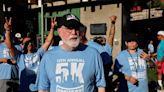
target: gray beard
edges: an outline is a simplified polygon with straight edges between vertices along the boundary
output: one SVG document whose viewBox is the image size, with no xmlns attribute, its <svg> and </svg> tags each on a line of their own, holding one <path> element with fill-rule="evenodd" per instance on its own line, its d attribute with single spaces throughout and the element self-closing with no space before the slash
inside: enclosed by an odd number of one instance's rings
<svg viewBox="0 0 164 92">
<path fill-rule="evenodd" d="M 80 42 L 80 38 L 79 38 L 75 41 L 62 39 L 63 43 L 64 43 L 70 47 L 73 48 L 79 47 L 78 46 Z"/>
</svg>

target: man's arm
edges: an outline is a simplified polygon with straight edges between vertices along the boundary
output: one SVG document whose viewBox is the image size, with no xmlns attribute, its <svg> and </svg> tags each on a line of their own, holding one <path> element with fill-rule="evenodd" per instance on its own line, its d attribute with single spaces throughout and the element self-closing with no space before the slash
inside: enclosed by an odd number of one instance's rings
<svg viewBox="0 0 164 92">
<path fill-rule="evenodd" d="M 0 63 L 7 63 L 7 59 L 5 58 L 0 58 Z"/>
<path fill-rule="evenodd" d="M 164 62 L 164 55 L 163 58 L 162 57 L 161 62 Z"/>
<path fill-rule="evenodd" d="M 137 79 L 124 73 L 121 71 L 119 70 L 123 67 L 119 62 L 117 58 L 116 58 L 114 66 L 114 74 L 116 74 L 119 78 L 123 79 L 122 78 L 130 82 L 135 85 L 138 81 Z"/>
<path fill-rule="evenodd" d="M 1 58 L 0 59 L 0 65 L 2 63 L 15 64 L 16 64 L 16 61 L 13 59 Z"/>
<path fill-rule="evenodd" d="M 137 86 L 138 84 L 137 85 L 138 81 L 136 78 L 135 78 L 131 76 L 129 76 L 125 74 L 124 75 L 125 79 L 133 84 Z"/>
<path fill-rule="evenodd" d="M 98 92 L 105 92 L 105 88 L 101 87 L 99 87 L 98 90 Z"/>
<path fill-rule="evenodd" d="M 108 42 L 112 47 L 113 45 L 113 41 L 115 33 L 115 24 L 117 17 L 116 16 L 112 16 L 110 17 L 111 21 L 111 25 L 109 33 Z"/>
<path fill-rule="evenodd" d="M 37 91 L 40 92 L 47 92 L 49 91 L 42 90 Z"/>
<path fill-rule="evenodd" d="M 140 56 L 141 58 L 147 61 L 151 60 L 150 59 L 150 57 L 147 53 L 143 52 L 142 52 Z"/>
<path fill-rule="evenodd" d="M 42 46 L 42 49 L 43 47 L 44 51 L 48 51 L 47 50 L 49 47 L 52 41 L 54 33 L 54 27 L 57 23 L 56 22 L 56 17 L 54 17 L 51 22 L 51 28 L 45 42 Z"/>
<path fill-rule="evenodd" d="M 5 43 L 7 46 L 10 52 L 10 55 L 13 57 L 17 56 L 16 55 L 16 50 L 12 41 L 11 38 L 12 24 L 11 25 L 12 20 L 11 16 L 9 20 L 8 21 L 7 17 L 5 17 L 5 21 L 4 28 L 6 33 L 5 36 Z"/>
</svg>

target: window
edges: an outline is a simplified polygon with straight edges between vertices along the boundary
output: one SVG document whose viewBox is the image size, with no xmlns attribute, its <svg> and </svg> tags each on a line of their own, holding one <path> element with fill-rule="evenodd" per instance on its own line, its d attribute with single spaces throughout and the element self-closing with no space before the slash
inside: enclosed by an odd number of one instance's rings
<svg viewBox="0 0 164 92">
<path fill-rule="evenodd" d="M 99 24 L 90 24 L 90 31 L 91 35 L 106 35 L 106 31 L 107 27 L 106 28 L 106 23 L 101 23 Z"/>
</svg>

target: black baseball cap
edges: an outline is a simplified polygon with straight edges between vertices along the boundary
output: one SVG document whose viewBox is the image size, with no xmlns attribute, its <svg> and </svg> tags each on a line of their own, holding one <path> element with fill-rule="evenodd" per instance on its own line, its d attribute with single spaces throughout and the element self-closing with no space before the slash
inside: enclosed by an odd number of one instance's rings
<svg viewBox="0 0 164 92">
<path fill-rule="evenodd" d="M 80 30 L 82 26 L 83 28 L 84 26 L 76 16 L 72 14 L 67 14 L 65 15 L 59 19 L 58 23 L 57 24 L 59 28 L 63 25 L 68 28 L 71 29 L 75 29 L 81 31 L 83 30 Z"/>
</svg>

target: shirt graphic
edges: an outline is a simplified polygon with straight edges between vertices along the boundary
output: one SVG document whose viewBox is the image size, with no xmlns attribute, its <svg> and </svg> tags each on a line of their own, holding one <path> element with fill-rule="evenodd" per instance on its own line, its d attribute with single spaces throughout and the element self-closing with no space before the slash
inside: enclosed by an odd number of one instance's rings
<svg viewBox="0 0 164 92">
<path fill-rule="evenodd" d="M 4 48 L 2 52 L 4 58 L 10 57 L 9 50 L 8 48 Z"/>
<path fill-rule="evenodd" d="M 132 57 L 134 58 L 129 57 L 128 60 L 130 68 L 132 72 L 131 72 L 133 77 L 137 78 L 138 79 L 146 79 L 146 74 L 145 76 L 146 72 L 145 69 L 146 71 L 146 66 L 144 60 L 139 57 Z"/>
<path fill-rule="evenodd" d="M 60 85 L 57 85 L 56 88 L 56 92 L 84 92 L 84 79 L 82 75 L 82 73 L 84 66 L 84 61 L 85 60 L 76 58 L 74 59 L 57 59 L 56 71 L 56 83 Z M 72 82 L 73 82 L 74 84 L 79 85 L 79 86 L 71 88 L 71 87 L 68 88 L 67 86 L 67 88 L 59 84 L 67 83 Z"/>
<path fill-rule="evenodd" d="M 36 74 L 37 73 L 39 62 L 36 62 L 40 60 L 39 57 L 39 55 L 37 54 L 26 54 L 24 58 L 25 64 L 26 67 L 33 70 Z"/>
</svg>

